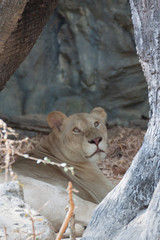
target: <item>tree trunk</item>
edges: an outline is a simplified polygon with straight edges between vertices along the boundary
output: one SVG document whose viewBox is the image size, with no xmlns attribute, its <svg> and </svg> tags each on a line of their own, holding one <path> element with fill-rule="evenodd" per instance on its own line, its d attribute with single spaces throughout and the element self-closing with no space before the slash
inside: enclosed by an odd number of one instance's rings
<svg viewBox="0 0 160 240">
<path fill-rule="evenodd" d="M 0 89 L 1 91 L 10 77 L 19 66 L 20 64 L 25 58 L 33 46 L 36 40 L 57 4 L 58 0 L 11 0 L 13 1 L 7 0 L 0 1 Z"/>
<path fill-rule="evenodd" d="M 99 205 L 95 211 L 93 216 L 86 230 L 82 239 L 85 240 L 137 240 L 160 240 L 160 182 L 159 184 L 160 177 L 160 0 L 130 0 L 135 37 L 138 55 L 148 83 L 148 93 L 150 108 L 150 120 L 143 144 L 133 161 L 131 166 L 118 186 L 111 192 L 105 198 Z"/>
</svg>

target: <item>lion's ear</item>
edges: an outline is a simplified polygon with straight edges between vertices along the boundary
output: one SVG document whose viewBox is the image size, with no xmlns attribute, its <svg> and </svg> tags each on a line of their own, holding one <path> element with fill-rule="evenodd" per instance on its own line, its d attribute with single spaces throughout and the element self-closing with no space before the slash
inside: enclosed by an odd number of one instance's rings
<svg viewBox="0 0 160 240">
<path fill-rule="evenodd" d="M 61 112 L 57 111 L 55 111 L 50 113 L 49 113 L 47 117 L 47 121 L 50 128 L 54 128 L 55 126 L 59 131 L 64 121 L 67 117 L 66 115 Z"/>
<path fill-rule="evenodd" d="M 101 119 L 102 117 L 102 119 L 105 123 L 107 119 L 107 114 L 103 108 L 101 107 L 95 107 L 91 112 L 91 114 L 99 116 Z"/>
</svg>

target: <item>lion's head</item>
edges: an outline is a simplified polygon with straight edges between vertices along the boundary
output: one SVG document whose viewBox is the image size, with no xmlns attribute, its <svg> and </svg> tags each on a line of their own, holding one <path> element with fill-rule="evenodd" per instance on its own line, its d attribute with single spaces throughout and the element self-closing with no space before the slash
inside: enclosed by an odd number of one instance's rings
<svg viewBox="0 0 160 240">
<path fill-rule="evenodd" d="M 93 109 L 90 113 L 84 113 L 74 114 L 68 117 L 60 112 L 53 112 L 49 114 L 47 118 L 49 126 L 52 128 L 52 133 L 53 137 L 57 139 L 57 143 L 61 144 L 61 150 L 65 156 L 65 157 L 70 159 L 70 161 L 77 161 L 81 162 L 86 161 L 94 161 L 96 162 L 101 159 L 101 160 L 105 159 L 106 155 L 107 145 L 107 130 L 105 125 L 106 121 L 106 117 L 107 115 L 103 109 L 99 107 Z"/>
<path fill-rule="evenodd" d="M 26 159 L 18 162 L 14 165 L 23 175 L 38 179 L 60 187 L 66 188 L 68 181 L 72 181 L 74 187 L 79 191 L 78 196 L 86 200 L 97 203 L 101 201 L 105 196 L 113 187 L 110 181 L 104 177 L 103 173 L 99 169 L 97 165 L 97 161 L 105 159 L 107 147 L 107 130 L 105 124 L 107 115 L 103 109 L 99 107 L 93 109 L 90 113 L 84 113 L 74 114 L 68 117 L 61 112 L 56 111 L 49 114 L 47 118 L 49 126 L 53 129 L 51 132 L 41 144 L 30 153 L 29 155 L 37 158 L 44 159 L 44 157 L 48 157 L 52 161 L 60 164 L 65 162 L 70 167 L 74 167 L 74 175 L 69 171 L 66 172 L 61 168 L 51 165 L 42 165 L 44 164 L 37 165 L 36 162 Z"/>
</svg>

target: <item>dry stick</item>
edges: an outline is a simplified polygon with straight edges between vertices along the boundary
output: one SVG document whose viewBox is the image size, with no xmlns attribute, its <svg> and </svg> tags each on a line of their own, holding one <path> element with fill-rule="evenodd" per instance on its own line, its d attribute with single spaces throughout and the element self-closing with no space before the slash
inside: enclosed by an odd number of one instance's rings
<svg viewBox="0 0 160 240">
<path fill-rule="evenodd" d="M 69 209 L 62 225 L 58 234 L 56 238 L 56 240 L 61 240 L 63 236 L 63 234 L 65 231 L 68 225 L 70 220 L 73 215 L 74 211 L 74 206 L 75 208 L 72 196 L 72 183 L 70 182 L 68 183 L 68 187 L 67 191 L 68 189 L 69 199 Z"/>
<path fill-rule="evenodd" d="M 37 162 L 38 165 L 40 163 L 53 165 L 60 167 L 63 167 L 65 171 L 65 168 L 67 172 L 68 170 L 71 171 L 72 174 L 74 174 L 74 168 L 72 167 L 67 166 L 67 164 L 65 163 L 58 163 L 54 162 L 47 158 L 47 160 L 43 160 L 39 158 L 37 158 L 30 156 L 27 154 L 23 154 L 17 151 L 15 151 L 14 154 L 20 156 L 21 156 L 28 159 L 33 160 Z"/>
<path fill-rule="evenodd" d="M 5 163 L 4 167 L 0 167 L 3 168 L 5 168 L 5 182 L 9 181 L 8 180 L 8 176 L 9 166 L 11 164 L 10 160 L 10 156 L 13 155 L 13 151 L 12 147 L 10 143 L 10 139 L 8 139 L 9 134 L 10 135 L 12 135 L 16 136 L 15 131 L 10 128 L 8 128 L 6 123 L 2 120 L 0 118 L 0 135 L 1 139 L 0 140 L 0 145 L 1 143 L 3 147 L 1 147 L 2 153 L 4 150 L 4 163 Z"/>
<path fill-rule="evenodd" d="M 6 140 L 5 144 L 6 148 L 5 163 L 5 182 L 9 181 L 8 180 L 8 171 L 10 159 L 10 150 L 8 141 Z"/>
<path fill-rule="evenodd" d="M 33 240 L 37 240 L 36 239 L 37 236 L 42 234 L 42 232 L 37 234 L 36 235 L 35 228 L 35 222 L 33 217 L 30 213 L 29 216 L 32 223 L 32 230 L 33 234 L 32 232 Z"/>
<path fill-rule="evenodd" d="M 36 240 L 36 236 L 35 229 L 34 220 L 32 216 L 30 214 L 30 217 L 32 224 L 33 238 L 33 240 Z"/>
<path fill-rule="evenodd" d="M 7 240 L 7 230 L 5 226 L 4 227 L 5 240 Z"/>
<path fill-rule="evenodd" d="M 33 157 L 28 155 L 29 154 L 23 154 L 19 152 L 15 151 L 15 154 L 19 156 L 21 156 L 28 159 L 36 161 L 39 161 L 45 164 L 55 165 L 59 167 L 62 167 L 62 164 L 57 163 L 53 162 L 48 162 L 42 159 Z"/>
<path fill-rule="evenodd" d="M 5 161 L 5 182 L 9 181 L 8 180 L 8 170 L 10 158 L 10 152 L 9 143 L 7 139 L 8 137 L 7 127 L 6 123 L 3 122 L 3 126 L 4 138 L 6 150 Z"/>
<path fill-rule="evenodd" d="M 70 220 L 70 240 L 76 240 L 76 236 L 75 225 L 75 215 L 74 213 Z"/>
</svg>

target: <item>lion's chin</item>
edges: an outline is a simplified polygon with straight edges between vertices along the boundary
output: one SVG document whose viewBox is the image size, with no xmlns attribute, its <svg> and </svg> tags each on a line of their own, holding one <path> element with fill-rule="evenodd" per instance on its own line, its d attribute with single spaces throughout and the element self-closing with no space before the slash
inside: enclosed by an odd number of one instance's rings
<svg viewBox="0 0 160 240">
<path fill-rule="evenodd" d="M 87 158 L 91 161 L 95 161 L 94 162 L 96 161 L 97 162 L 105 160 L 106 156 L 106 153 L 103 151 L 98 151 L 100 152 L 96 152 L 89 157 Z"/>
</svg>

